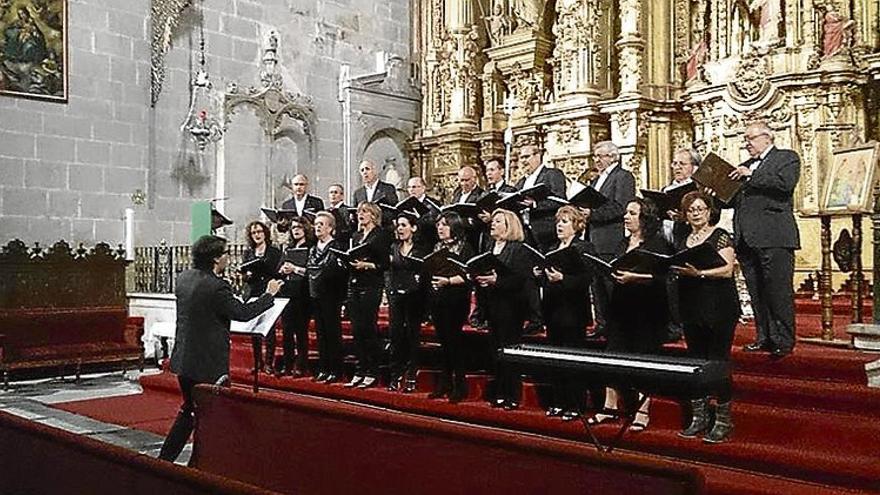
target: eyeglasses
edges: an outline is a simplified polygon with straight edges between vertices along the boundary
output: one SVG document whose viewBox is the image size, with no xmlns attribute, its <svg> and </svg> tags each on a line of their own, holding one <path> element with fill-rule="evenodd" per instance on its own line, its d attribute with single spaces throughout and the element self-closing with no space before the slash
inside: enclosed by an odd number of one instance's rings
<svg viewBox="0 0 880 495">
<path fill-rule="evenodd" d="M 609 158 L 614 156 L 614 155 L 606 153 L 595 153 L 594 156 L 599 157 L 605 157 Z"/>
<path fill-rule="evenodd" d="M 689 163 L 684 162 L 675 160 L 673 162 L 672 160 L 670 167 L 674 169 L 675 168 L 681 168 L 689 165 Z"/>
<path fill-rule="evenodd" d="M 744 141 L 749 142 L 753 141 L 763 136 L 769 136 L 769 134 L 765 133 L 758 133 L 760 134 L 748 135 L 744 135 Z"/>
<path fill-rule="evenodd" d="M 687 209 L 687 213 L 692 214 L 699 214 L 709 210 L 708 209 L 707 207 L 699 206 L 693 206 Z"/>
</svg>

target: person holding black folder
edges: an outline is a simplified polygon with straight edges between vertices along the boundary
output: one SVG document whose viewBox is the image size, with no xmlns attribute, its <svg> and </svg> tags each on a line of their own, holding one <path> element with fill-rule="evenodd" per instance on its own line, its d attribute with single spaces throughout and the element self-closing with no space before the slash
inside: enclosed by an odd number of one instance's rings
<svg viewBox="0 0 880 495">
<path fill-rule="evenodd" d="M 310 248 L 306 268 L 309 285 L 309 294 L 314 315 L 319 354 L 318 369 L 313 379 L 317 382 L 328 383 L 338 382 L 341 378 L 342 366 L 342 339 L 340 315 L 342 304 L 345 299 L 347 270 L 338 259 L 331 249 L 343 249 L 334 238 L 335 218 L 333 214 L 327 211 L 321 211 L 316 216 L 314 224 L 316 243 Z"/>
<path fill-rule="evenodd" d="M 244 270 L 241 276 L 247 287 L 243 296 L 245 301 L 265 292 L 266 284 L 273 278 L 278 278 L 277 268 L 281 260 L 281 251 L 272 245 L 270 231 L 267 225 L 260 221 L 253 221 L 246 226 L 246 239 L 248 246 L 242 253 L 242 263 Z M 275 329 L 273 325 L 265 338 L 257 333 L 252 336 L 252 346 L 255 370 L 264 372 L 268 374 L 274 374 L 274 367 L 276 340 Z M 264 361 L 262 350 L 264 339 L 266 356 Z"/>
<path fill-rule="evenodd" d="M 659 353 L 663 343 L 668 317 L 668 305 L 665 283 L 667 270 L 660 268 L 643 272 L 619 271 L 612 272 L 613 287 L 610 300 L 606 331 L 608 351 L 647 354 Z M 671 247 L 659 231 L 660 221 L 658 210 L 653 203 L 637 197 L 627 204 L 624 216 L 624 226 L 630 236 L 622 241 L 621 252 L 628 252 L 639 249 L 661 254 L 671 254 Z M 593 424 L 598 424 L 614 419 L 619 413 L 617 406 L 618 393 L 622 394 L 624 412 L 629 415 L 637 401 L 637 392 L 633 390 L 616 391 L 609 388 L 606 392 L 605 409 L 588 420 Z M 642 431 L 647 427 L 649 419 L 648 413 L 650 400 L 646 398 L 636 413 L 630 431 Z"/>
<path fill-rule="evenodd" d="M 391 341 L 390 374 L 389 391 L 414 392 L 416 387 L 417 355 L 419 346 L 421 325 L 425 311 L 425 302 L 428 277 L 421 277 L 419 264 L 414 260 L 421 259 L 430 251 L 420 243 L 415 242 L 415 238 L 420 228 L 417 215 L 413 212 L 403 212 L 398 214 L 395 221 L 397 241 L 392 245 L 388 287 L 389 313 Z"/>
<path fill-rule="evenodd" d="M 523 227 L 517 215 L 511 211 L 499 209 L 492 213 L 490 235 L 493 241 L 488 250 L 498 260 L 500 267 L 487 273 L 480 274 L 472 277 L 477 285 L 486 289 L 486 307 L 493 350 L 519 343 L 522 337 L 524 325 L 530 310 L 528 298 L 529 291 L 536 290 L 530 264 L 531 258 L 523 244 L 524 236 Z M 510 410 L 518 408 L 521 392 L 521 385 L 519 377 L 514 371 L 507 369 L 497 361 L 497 354 L 493 352 L 495 363 L 495 396 L 492 405 Z"/>
<path fill-rule="evenodd" d="M 377 320 L 384 282 L 384 275 L 389 263 L 390 241 L 387 231 L 382 228 L 382 211 L 376 203 L 364 202 L 357 207 L 358 230 L 352 235 L 352 244 L 356 246 L 367 245 L 366 255 L 350 261 L 349 292 L 347 306 L 351 322 L 357 358 L 357 363 L 354 375 L 345 387 L 371 388 L 378 383 L 378 369 L 381 352 L 378 334 Z"/>
<path fill-rule="evenodd" d="M 745 146 L 751 158 L 730 172 L 730 178 L 743 181 L 741 187 L 731 201 L 734 211 L 733 223 L 735 248 L 746 283 L 754 310 L 757 332 L 756 341 L 743 347 L 746 352 L 768 351 L 775 360 L 791 354 L 795 344 L 795 320 L 793 279 L 795 250 L 800 249 L 799 231 L 793 212 L 793 195 L 800 175 L 800 159 L 795 151 L 775 148 L 773 132 L 765 122 L 756 122 L 746 127 L 744 134 Z"/>
<path fill-rule="evenodd" d="M 429 295 L 429 303 L 433 323 L 441 344 L 442 354 L 442 369 L 440 379 L 436 387 L 429 397 L 433 399 L 447 397 L 452 402 L 458 402 L 466 397 L 467 390 L 465 378 L 464 343 L 462 328 L 467 318 L 470 307 L 470 285 L 464 275 L 450 271 L 432 274 Z M 456 212 L 442 212 L 436 224 L 439 241 L 435 247 L 435 251 L 445 248 L 449 251 L 450 257 L 463 262 L 473 257 L 474 251 L 466 239 L 467 234 L 465 221 Z"/>
<path fill-rule="evenodd" d="M 284 283 L 279 280 L 268 280 L 263 288 L 264 292 L 250 294 L 258 298 L 250 303 L 243 303 L 236 298 L 229 283 L 221 277 L 229 262 L 229 253 L 226 240 L 219 237 L 206 235 L 198 239 L 192 246 L 192 258 L 193 268 L 184 271 L 177 277 L 175 285 L 176 307 L 176 341 L 170 361 L 171 371 L 177 375 L 183 402 L 174 423 L 164 441 L 158 459 L 173 462 L 183 449 L 195 425 L 196 413 L 192 396 L 193 388 L 198 384 L 213 384 L 217 386 L 228 384 L 229 376 L 230 322 L 251 320 L 272 307 L 274 298 Z"/>
<path fill-rule="evenodd" d="M 582 262 L 579 267 L 555 267 L 548 261 L 545 267 L 534 267 L 534 274 L 539 280 L 544 290 L 542 304 L 549 343 L 560 346 L 575 347 L 582 343 L 590 309 L 589 300 L 589 289 L 592 278 L 592 270 Z M 587 242 L 581 241 L 580 237 L 586 226 L 586 219 L 579 209 L 570 205 L 564 205 L 556 213 L 556 231 L 559 242 L 552 251 L 557 251 L 568 248 L 575 250 L 581 260 L 584 252 L 593 253 L 593 247 Z M 582 410 L 585 391 L 574 379 L 559 379 L 552 382 L 552 402 L 547 411 L 547 416 L 561 416 L 564 421 L 570 421 L 579 417 Z"/>
<path fill-rule="evenodd" d="M 678 251 L 704 244 L 708 244 L 714 247 L 727 263 L 722 267 L 701 270 L 690 264 L 671 267 L 679 276 L 679 291 L 681 315 L 689 355 L 697 358 L 729 362 L 731 348 L 740 312 L 739 302 L 734 279 L 735 254 L 731 235 L 716 225 L 720 215 L 709 195 L 696 191 L 688 194 L 683 198 L 681 209 L 685 214 L 690 228 L 688 234 L 676 236 L 675 246 Z M 689 438 L 705 433 L 704 442 L 717 443 L 725 441 L 733 430 L 731 417 L 732 382 L 729 376 L 718 390 L 712 391 L 717 403 L 714 416 L 709 409 L 709 397 L 702 397 L 691 400 L 691 419 L 689 424 L 679 435 Z"/>
<path fill-rule="evenodd" d="M 283 351 L 281 368 L 277 370 L 279 374 L 301 377 L 308 373 L 308 324 L 311 317 L 311 308 L 306 275 L 306 268 L 309 250 L 315 243 L 314 228 L 305 216 L 292 219 L 289 229 L 289 241 L 284 251 L 279 269 L 286 282 L 281 296 L 290 299 L 281 316 L 283 333 L 282 337 Z"/>
<path fill-rule="evenodd" d="M 585 210 L 589 224 L 589 238 L 599 257 L 609 261 L 622 254 L 622 249 L 624 238 L 624 215 L 627 204 L 635 198 L 635 180 L 632 174 L 621 167 L 618 147 L 610 141 L 604 141 L 596 144 L 593 149 L 594 162 L 600 174 L 589 184 L 609 200 L 597 208 Z M 613 285 L 609 279 L 596 277 L 592 287 L 596 327 L 591 337 L 605 334 L 609 301 Z"/>
</svg>

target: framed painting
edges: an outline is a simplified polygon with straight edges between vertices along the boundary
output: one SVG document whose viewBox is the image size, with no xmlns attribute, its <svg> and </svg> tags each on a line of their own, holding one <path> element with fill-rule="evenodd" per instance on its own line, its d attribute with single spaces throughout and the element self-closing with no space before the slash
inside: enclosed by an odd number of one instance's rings
<svg viewBox="0 0 880 495">
<path fill-rule="evenodd" d="M 870 142 L 866 144 L 833 152 L 831 167 L 826 177 L 825 188 L 821 209 L 824 214 L 838 214 L 871 213 L 873 189 L 880 152 L 880 143 Z"/>
<path fill-rule="evenodd" d="M 68 57 L 67 0 L 0 0 L 0 96 L 14 96 L 60 102 L 66 102 L 68 97 Z"/>
</svg>

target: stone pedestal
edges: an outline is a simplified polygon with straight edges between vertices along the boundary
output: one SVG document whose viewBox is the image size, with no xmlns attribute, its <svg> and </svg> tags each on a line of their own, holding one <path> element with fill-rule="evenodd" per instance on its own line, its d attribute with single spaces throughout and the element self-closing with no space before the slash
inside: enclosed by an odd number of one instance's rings
<svg viewBox="0 0 880 495">
<path fill-rule="evenodd" d="M 863 350 L 880 352 L 880 325 L 876 324 L 852 324 L 847 327 L 847 333 L 851 335 L 853 347 Z"/>
</svg>

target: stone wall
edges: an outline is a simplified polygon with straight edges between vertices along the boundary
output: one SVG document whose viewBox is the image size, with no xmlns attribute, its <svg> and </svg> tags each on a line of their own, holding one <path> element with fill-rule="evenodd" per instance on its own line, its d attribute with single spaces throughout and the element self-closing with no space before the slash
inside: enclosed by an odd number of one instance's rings
<svg viewBox="0 0 880 495">
<path fill-rule="evenodd" d="M 188 85 L 198 39 L 193 15 L 184 20 L 166 60 L 167 73 L 164 88 L 155 110 L 150 109 L 149 0 L 69 0 L 69 103 L 63 104 L 0 96 L 0 243 L 13 238 L 46 243 L 62 238 L 74 243 L 103 241 L 115 245 L 123 240 L 122 217 L 124 208 L 135 208 L 136 245 L 156 244 L 161 238 L 173 243 L 188 243 L 190 203 L 214 197 L 213 175 L 218 153 L 224 153 L 224 146 L 208 146 L 203 169 L 212 180 L 192 191 L 171 177 L 184 142 L 179 129 L 189 102 Z M 204 0 L 204 26 L 207 40 L 208 70 L 216 89 L 222 90 L 229 81 L 243 86 L 258 85 L 263 37 L 273 28 L 280 34 L 279 63 L 286 89 L 312 97 L 316 118 L 317 155 L 314 164 L 300 165 L 291 157 L 291 168 L 312 176 L 314 192 L 323 195 L 328 184 L 342 179 L 341 109 L 337 98 L 340 64 L 350 64 L 354 73 L 374 72 L 377 50 L 409 56 L 410 12 L 409 0 L 390 0 L 381 2 L 276 0 Z M 236 239 L 241 223 L 225 235 Z M 146 193 L 142 202 L 133 197 L 139 190 Z M 258 144 L 252 147 L 254 154 L 266 153 Z M 247 165 L 225 163 L 226 168 Z"/>
</svg>

